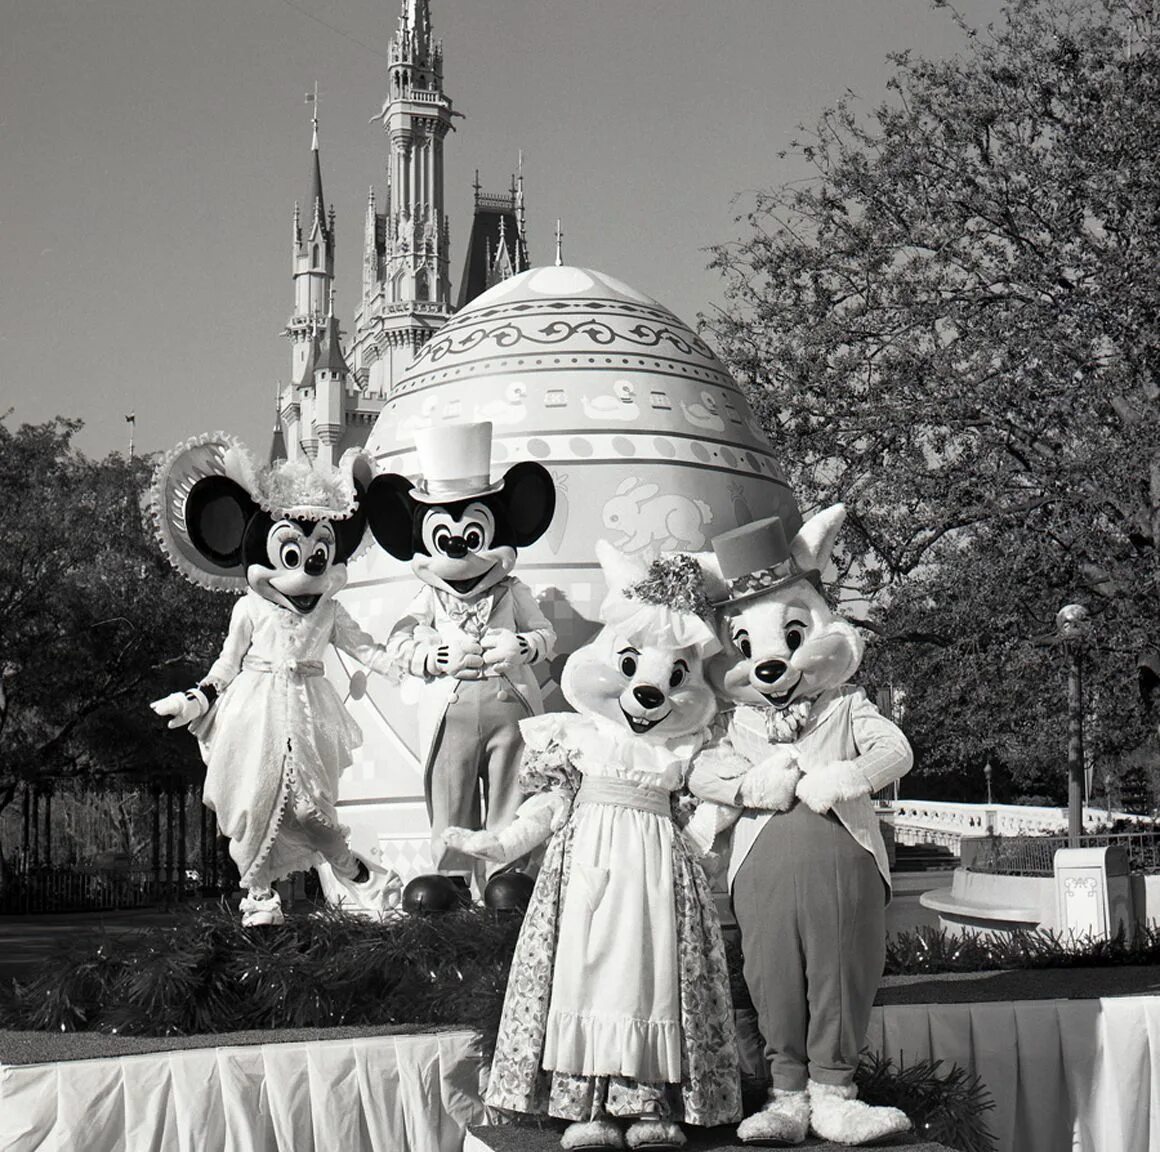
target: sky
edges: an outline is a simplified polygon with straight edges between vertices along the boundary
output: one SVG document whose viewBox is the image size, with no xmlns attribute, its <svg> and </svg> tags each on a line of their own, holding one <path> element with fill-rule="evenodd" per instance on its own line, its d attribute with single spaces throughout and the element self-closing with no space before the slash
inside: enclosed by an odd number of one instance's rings
<svg viewBox="0 0 1160 1152">
<path fill-rule="evenodd" d="M 288 378 L 291 345 L 280 334 L 292 310 L 291 223 L 294 202 L 308 199 L 311 114 L 303 95 L 318 85 L 324 196 L 337 212 L 336 312 L 349 328 L 360 289 L 363 223 L 370 184 L 382 202 L 386 154 L 381 125 L 369 123 L 386 96 L 386 49 L 397 22 L 400 0 L 0 0 L 0 411 L 12 425 L 64 415 L 84 420 L 77 445 L 90 456 L 126 450 L 133 411 L 137 452 L 161 451 L 190 435 L 223 428 L 264 454 L 270 442 L 276 382 Z M 531 263 L 553 262 L 555 219 L 562 219 L 564 262 L 603 271 L 656 298 L 689 323 L 723 303 L 723 280 L 708 268 L 708 246 L 742 238 L 745 197 L 803 174 L 777 153 L 849 89 L 868 111 L 885 99 L 894 50 L 942 58 L 964 50 L 963 33 L 928 0 L 431 0 L 432 24 L 445 52 L 445 90 L 462 116 L 444 144 L 454 300 L 470 227 L 475 168 L 485 191 L 504 192 L 522 148 Z M 1000 0 L 957 0 L 957 8 L 976 28 L 1000 18 Z"/>
</svg>

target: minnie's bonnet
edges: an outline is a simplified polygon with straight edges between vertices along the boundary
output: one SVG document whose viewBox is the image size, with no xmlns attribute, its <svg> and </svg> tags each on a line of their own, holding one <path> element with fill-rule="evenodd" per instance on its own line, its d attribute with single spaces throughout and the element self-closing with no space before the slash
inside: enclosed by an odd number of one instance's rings
<svg viewBox="0 0 1160 1152">
<path fill-rule="evenodd" d="M 212 563 L 196 548 L 186 524 L 185 509 L 189 494 L 198 482 L 218 476 L 231 481 L 243 490 L 252 502 L 275 519 L 346 520 L 358 511 L 361 490 L 365 492 L 374 474 L 367 454 L 355 448 L 345 453 L 335 468 L 306 461 L 277 460 L 269 464 L 260 463 L 240 440 L 221 431 L 189 438 L 168 452 L 156 467 L 147 505 L 161 546 L 174 567 L 195 584 L 215 590 L 244 591 L 247 586 L 244 564 L 226 570 Z"/>
</svg>

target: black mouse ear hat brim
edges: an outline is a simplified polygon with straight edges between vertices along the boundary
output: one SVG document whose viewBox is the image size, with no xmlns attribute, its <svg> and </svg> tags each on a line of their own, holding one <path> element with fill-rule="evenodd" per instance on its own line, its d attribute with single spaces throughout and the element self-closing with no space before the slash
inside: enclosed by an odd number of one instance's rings
<svg viewBox="0 0 1160 1152">
<path fill-rule="evenodd" d="M 149 495 L 149 512 L 162 549 L 173 566 L 192 583 L 214 591 L 243 592 L 247 586 L 245 566 L 240 562 L 228 568 L 217 565 L 201 552 L 195 544 L 186 520 L 186 504 L 192 489 L 201 481 L 216 478 L 230 479 L 249 494 L 243 479 L 247 471 L 240 457 L 249 455 L 240 441 L 223 432 L 215 432 L 191 438 L 169 451 L 157 466 Z"/>
<path fill-rule="evenodd" d="M 236 486 L 238 501 L 247 501 L 276 519 L 345 520 L 355 515 L 373 474 L 369 458 L 360 450 L 347 451 L 336 468 L 316 468 L 307 461 L 279 461 L 269 466 L 260 464 L 239 440 L 221 431 L 190 438 L 173 449 L 158 463 L 149 495 L 149 510 L 161 547 L 174 567 L 191 582 L 210 590 L 240 592 L 247 588 L 246 569 L 240 555 L 232 564 L 214 560 L 199 548 L 186 517 L 187 501 L 196 484 L 218 478 L 223 489 Z"/>
</svg>

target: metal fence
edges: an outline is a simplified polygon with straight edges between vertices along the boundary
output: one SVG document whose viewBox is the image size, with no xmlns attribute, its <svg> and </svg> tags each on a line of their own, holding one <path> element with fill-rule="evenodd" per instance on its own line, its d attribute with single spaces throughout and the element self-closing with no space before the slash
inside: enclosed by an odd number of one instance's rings
<svg viewBox="0 0 1160 1152">
<path fill-rule="evenodd" d="M 199 872 L 191 871 L 182 876 L 159 874 L 150 869 L 133 868 L 129 869 L 39 865 L 34 866 L 6 863 L 0 878 L 0 914 L 27 914 L 128 909 L 156 906 L 170 906 L 199 895 L 208 894 Z"/>
<path fill-rule="evenodd" d="M 1054 871 L 1054 856 L 1058 850 L 1069 846 L 1067 836 L 964 837 L 962 841 L 962 864 L 968 871 L 1001 875 L 1026 876 L 1052 876 Z M 1080 848 L 1122 847 L 1127 851 L 1130 871 L 1134 873 L 1153 874 L 1160 873 L 1160 832 L 1118 832 L 1085 835 L 1080 838 Z"/>
<path fill-rule="evenodd" d="M 0 814 L 0 915 L 104 910 L 175 904 L 192 896 L 232 890 L 238 880 L 212 812 L 201 803 L 200 788 L 167 777 L 140 788 L 99 788 L 71 782 L 45 781 L 31 783 Z"/>
</svg>

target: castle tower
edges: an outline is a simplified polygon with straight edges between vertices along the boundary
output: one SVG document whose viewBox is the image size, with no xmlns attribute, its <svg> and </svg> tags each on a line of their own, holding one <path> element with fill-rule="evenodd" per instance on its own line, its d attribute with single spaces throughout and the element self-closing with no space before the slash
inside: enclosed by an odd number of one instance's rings
<svg viewBox="0 0 1160 1152">
<path fill-rule="evenodd" d="M 483 193 L 477 170 L 474 187 L 474 212 L 457 305 L 461 309 L 496 283 L 527 270 L 529 265 L 525 231 L 524 192 L 521 154 L 518 176 L 513 176 L 509 191 L 505 194 Z"/>
<path fill-rule="evenodd" d="M 350 404 L 348 389 L 349 370 L 341 349 L 339 327 L 333 308 L 334 293 L 332 288 L 329 307 L 313 368 L 313 426 L 316 443 L 311 455 L 324 464 L 331 466 L 336 465 L 344 446 L 343 439 L 348 421 L 347 415 Z"/>
<path fill-rule="evenodd" d="M 380 214 L 372 188 L 367 207 L 363 267 L 363 298 L 355 318 L 356 333 L 351 351 L 354 376 L 367 401 L 386 401 L 392 385 L 409 366 L 416 352 L 452 314 L 449 268 L 449 236 L 444 204 L 443 143 L 452 121 L 452 103 L 443 92 L 443 46 L 432 38 L 428 0 L 402 0 L 401 14 L 388 50 L 388 93 L 379 116 L 387 139 L 387 195 Z"/>
<path fill-rule="evenodd" d="M 319 147 L 317 100 L 314 105 L 310 188 L 304 216 L 297 202 L 293 209 L 292 265 L 294 284 L 294 310 L 285 331 L 292 344 L 290 385 L 294 386 L 308 382 L 307 372 L 313 348 L 326 316 L 334 274 L 335 247 L 333 206 L 327 211 L 323 196 Z"/>
<path fill-rule="evenodd" d="M 268 455 L 268 462 L 273 463 L 279 460 L 287 459 L 287 449 L 282 420 L 282 388 L 280 382 L 275 389 L 275 405 L 271 444 Z"/>
</svg>

